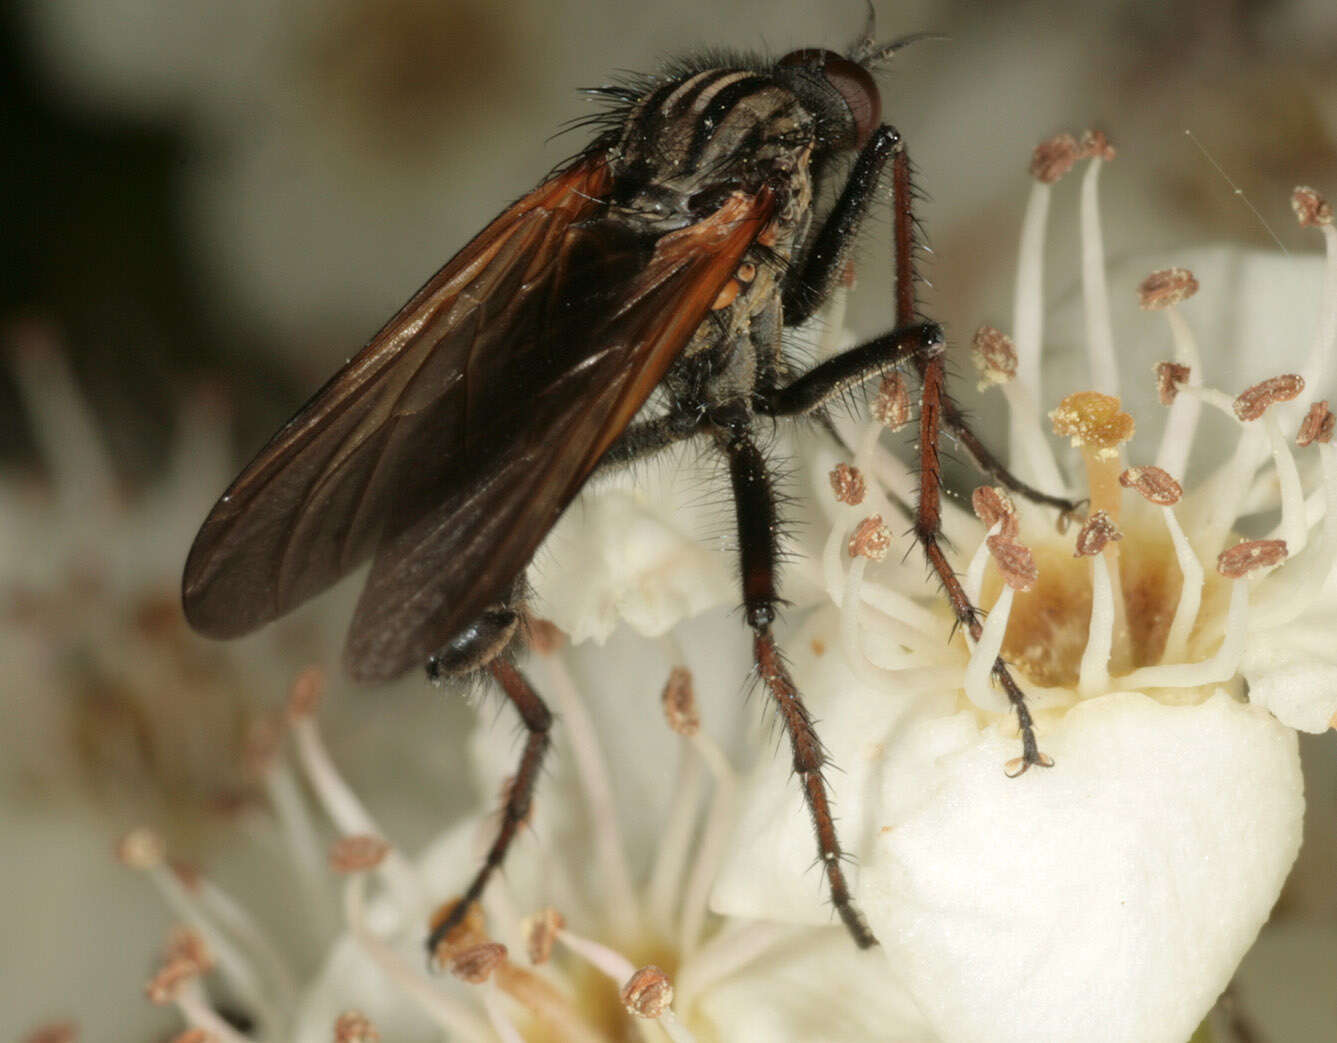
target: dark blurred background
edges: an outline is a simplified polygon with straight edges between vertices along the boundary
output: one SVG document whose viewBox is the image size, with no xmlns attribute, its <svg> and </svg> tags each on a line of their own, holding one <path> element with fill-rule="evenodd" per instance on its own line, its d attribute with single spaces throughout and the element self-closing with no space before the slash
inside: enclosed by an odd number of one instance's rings
<svg viewBox="0 0 1337 1043">
<path fill-rule="evenodd" d="M 105 855 L 109 836 L 140 819 L 185 822 L 190 808 L 245 805 L 255 784 L 236 775 L 240 723 L 216 708 L 228 691 L 274 706 L 295 669 L 332 652 L 345 616 L 340 609 L 266 639 L 262 655 L 205 647 L 183 632 L 174 587 L 191 535 L 230 471 L 472 233 L 584 140 L 554 132 L 592 109 L 576 90 L 704 44 L 782 53 L 799 46 L 846 47 L 866 18 L 861 0 L 667 0 L 659 5 L 583 0 L 0 0 L 0 124 L 6 137 L 0 196 L 0 566 L 0 687 L 9 734 L 0 737 L 0 797 L 7 814 L 0 883 L 11 896 L 0 976 L 0 1038 L 66 1010 L 88 1018 L 128 1008 L 99 1039 L 147 1038 L 140 958 L 101 967 L 91 922 L 134 933 L 137 954 L 156 944 L 161 918 L 141 881 L 119 878 Z M 876 0 L 880 34 L 946 33 L 901 52 L 882 78 L 884 113 L 905 134 L 927 198 L 920 212 L 934 250 L 924 307 L 961 343 L 984 320 L 1005 326 L 1031 147 L 1057 130 L 1105 129 L 1120 152 L 1102 182 L 1107 251 L 1113 258 L 1208 242 L 1313 251 L 1289 214 L 1289 190 L 1303 182 L 1337 195 L 1337 5 L 1330 0 L 904 0 Z M 396 757 L 392 781 L 380 765 L 404 734 L 439 736 L 467 726 L 467 709 L 423 699 L 420 683 L 405 695 L 343 700 L 330 727 L 335 752 L 364 792 L 415 792 L 414 808 L 388 801 L 383 813 L 407 847 L 430 836 L 454 807 L 436 748 Z M 853 326 L 870 333 L 890 320 L 886 208 L 862 245 Z M 1076 189 L 1060 185 L 1047 276 L 1056 295 L 1072 280 Z M 198 858 L 222 859 L 218 841 L 183 827 L 173 841 Z M 54 459 L 84 409 L 93 421 L 72 462 Z M 1299 901 L 1327 925 L 1337 922 L 1337 889 Z"/>
</svg>

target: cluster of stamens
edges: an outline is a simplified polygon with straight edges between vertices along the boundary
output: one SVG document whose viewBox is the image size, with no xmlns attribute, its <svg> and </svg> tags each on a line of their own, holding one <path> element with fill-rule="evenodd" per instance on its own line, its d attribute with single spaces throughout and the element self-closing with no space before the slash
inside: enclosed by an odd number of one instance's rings
<svg viewBox="0 0 1337 1043">
<path fill-rule="evenodd" d="M 665 720 L 684 745 L 668 823 L 658 837 L 657 858 L 643 887 L 634 883 L 610 807 L 611 784 L 588 716 L 565 664 L 561 636 L 548 624 L 533 620 L 535 661 L 563 714 L 594 830 L 595 869 L 582 857 L 573 876 L 552 891 L 580 897 L 596 877 L 605 885 L 578 914 L 612 944 L 574 931 L 565 912 L 547 906 L 525 915 L 505 879 L 496 881 L 431 954 L 435 975 L 420 958 L 421 939 L 455 908 L 454 898 L 429 915 L 428 879 L 390 843 L 334 764 L 316 723 L 324 676 L 311 668 L 294 681 L 285 721 L 256 731 L 247 759 L 272 799 L 306 888 L 319 906 L 334 880 L 341 879 L 344 927 L 368 962 L 432 1023 L 456 1039 L 517 1041 L 528 1022 L 581 1039 L 597 1040 L 614 1004 L 629 1018 L 655 1021 L 675 1043 L 689 1043 L 695 1036 L 676 1013 L 713 984 L 789 936 L 771 924 L 718 936 L 706 903 L 734 821 L 736 779 L 724 753 L 701 727 L 691 672 L 681 665 L 670 670 L 662 695 Z M 128 833 L 116 847 L 119 861 L 148 875 L 176 915 L 193 926 L 189 934 L 175 934 L 166 959 L 148 987 L 152 1001 L 176 1006 L 191 1028 L 180 1040 L 222 1043 L 291 1038 L 300 1004 L 298 980 L 279 944 L 212 880 L 169 859 L 160 835 L 144 827 Z M 212 1008 L 203 981 L 218 973 L 255 1025 L 255 1037 L 243 1036 Z M 336 1040 L 368 1041 L 380 1038 L 368 1012 L 346 1009 L 332 1016 Z M 289 745 L 327 824 L 311 816 L 288 765 Z M 634 960 L 632 951 L 672 958 L 676 981 L 655 962 Z M 338 836 L 324 857 L 312 846 L 330 824 Z M 713 781 L 704 821 L 698 821 L 700 798 Z M 517 939 L 519 955 L 497 937 L 504 931 Z M 482 822 L 478 840 L 490 839 L 495 823 Z M 544 865 L 549 878 L 564 871 L 558 862 Z M 471 872 L 474 855 L 455 868 Z"/>
<path fill-rule="evenodd" d="M 1305 496 L 1296 459 L 1281 427 L 1288 407 L 1325 376 L 1337 344 L 1337 300 L 1331 208 L 1311 189 L 1297 189 L 1293 202 L 1302 225 L 1320 227 L 1329 245 L 1329 277 L 1314 347 L 1303 372 L 1281 373 L 1229 396 L 1204 384 L 1202 359 L 1180 306 L 1199 290 L 1198 279 L 1184 267 L 1154 271 L 1139 286 L 1140 305 L 1167 317 L 1176 355 L 1154 365 L 1155 392 L 1169 413 L 1155 460 L 1129 466 L 1124 453 L 1138 426 L 1120 402 L 1095 197 L 1098 170 L 1113 154 L 1103 137 L 1063 135 L 1037 149 L 1032 171 L 1038 181 L 1023 233 L 1015 338 L 990 325 L 979 328 L 971 347 L 981 389 L 1000 388 L 1010 406 L 1014 474 L 1045 491 L 1083 499 L 1081 525 L 1064 536 L 1065 519 L 990 484 L 976 489 L 970 502 L 984 537 L 969 536 L 966 522 L 948 503 L 943 518 L 949 541 L 978 546 L 963 568 L 966 595 L 988 615 L 977 639 L 961 634 L 969 656 L 963 687 L 972 704 L 1002 715 L 1010 709 L 990 677 L 996 656 L 1019 669 L 1032 702 L 1044 710 L 1114 690 L 1156 690 L 1178 699 L 1202 699 L 1217 685 L 1239 685 L 1239 669 L 1248 628 L 1295 617 L 1313 603 L 1337 556 L 1337 451 L 1330 443 L 1336 422 L 1325 400 L 1309 405 L 1293 445 L 1318 448 L 1318 488 Z M 890 411 L 880 405 L 871 424 L 845 437 L 855 447 L 854 464 L 839 464 L 830 478 L 842 506 L 832 538 L 846 530 L 853 562 L 843 569 L 828 550 L 820 567 L 830 597 L 842 608 L 844 645 L 862 673 L 893 682 L 945 674 L 952 620 L 926 620 L 921 603 L 876 580 L 864 565 L 886 557 L 881 543 L 871 539 L 886 511 L 854 520 L 847 512 L 853 503 L 915 502 L 914 478 L 876 442 Z M 1040 324 L 1039 265 L 1050 186 L 1083 159 L 1093 159 L 1083 185 L 1083 283 L 1088 313 L 1088 357 L 1097 389 L 1072 392 L 1049 414 L 1053 432 L 1077 451 L 1087 480 L 1075 487 L 1066 481 L 1038 419 Z M 1218 411 L 1236 423 L 1240 438 L 1229 461 L 1189 496 L 1182 485 L 1202 409 Z M 1257 514 L 1272 489 L 1278 521 L 1262 539 L 1242 539 L 1233 531 L 1242 515 Z M 1312 568 L 1274 571 L 1307 549 Z M 858 501 L 847 496 L 850 472 L 862 476 Z M 1319 518 L 1322 532 L 1315 546 L 1310 530 Z M 1273 476 L 1256 472 L 1270 456 Z"/>
</svg>

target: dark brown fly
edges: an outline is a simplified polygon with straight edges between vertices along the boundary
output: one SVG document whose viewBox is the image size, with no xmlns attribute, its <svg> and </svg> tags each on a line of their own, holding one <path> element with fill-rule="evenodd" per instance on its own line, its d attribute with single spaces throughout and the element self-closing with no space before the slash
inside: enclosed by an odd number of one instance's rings
<svg viewBox="0 0 1337 1043">
<path fill-rule="evenodd" d="M 689 438 L 709 441 L 727 460 L 736 503 L 744 605 L 760 676 L 788 730 L 834 905 L 861 946 L 875 942 L 849 894 L 822 774 L 824 753 L 771 634 L 778 597 L 775 498 L 770 473 L 752 432 L 756 419 L 809 414 L 845 390 L 906 360 L 925 378 L 924 489 L 916 529 L 964 625 L 977 630 L 973 611 L 937 547 L 937 441 L 939 421 L 955 430 L 985 469 L 1020 492 L 1056 503 L 1010 478 L 975 440 L 941 387 L 942 331 L 915 318 L 909 165 L 896 130 L 880 123 L 880 97 L 869 72 L 906 41 L 877 46 L 868 32 L 848 56 L 803 49 L 778 60 L 690 61 L 635 83 L 596 91 L 614 103 L 590 147 L 501 214 L 439 271 L 259 453 L 212 510 L 189 553 L 182 589 L 186 614 L 194 628 L 212 637 L 237 637 L 285 614 L 369 559 L 372 565 L 348 634 L 345 662 L 355 679 L 384 682 L 426 662 L 434 676 L 488 670 L 520 713 L 529 734 L 496 841 L 468 893 L 431 937 L 438 942 L 478 897 L 526 815 L 552 723 L 547 707 L 504 652 L 518 630 L 523 573 L 540 543 L 591 474 Z M 897 218 L 897 329 L 796 376 L 782 351 L 782 329 L 808 319 L 832 289 L 889 164 Z M 1000 661 L 996 671 L 1017 705 L 1026 764 L 1041 763 L 1022 696 Z M 815 206 L 843 154 L 856 158 L 819 222 Z M 655 416 L 642 409 L 657 387 L 669 405 Z"/>
</svg>

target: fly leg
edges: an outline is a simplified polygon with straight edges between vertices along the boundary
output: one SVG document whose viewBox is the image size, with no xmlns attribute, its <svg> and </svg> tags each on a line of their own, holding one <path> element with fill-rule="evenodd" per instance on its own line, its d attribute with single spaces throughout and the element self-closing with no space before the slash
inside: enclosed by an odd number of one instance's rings
<svg viewBox="0 0 1337 1043">
<path fill-rule="evenodd" d="M 921 377 L 920 438 L 920 486 L 914 531 L 928 561 L 941 582 L 957 619 L 978 642 L 982 629 L 977 612 L 941 548 L 941 476 L 939 440 L 942 427 L 970 431 L 946 391 L 945 350 L 941 344 L 935 350 L 914 355 L 914 363 Z M 892 165 L 894 226 L 896 316 L 898 326 L 908 326 L 917 316 L 915 263 L 916 231 L 912 210 L 911 169 L 903 148 L 896 153 Z M 996 659 L 991 670 L 1010 701 L 1017 718 L 1022 744 L 1022 754 L 1016 775 L 1033 765 L 1050 766 L 1053 761 L 1039 751 L 1029 708 L 1024 695 L 1001 656 Z M 1076 505 L 1038 492 L 1017 481 L 991 456 L 997 470 L 990 472 L 1001 480 L 1007 474 L 1009 488 L 1053 505 L 1075 510 Z"/>
<path fill-rule="evenodd" d="M 945 344 L 942 328 L 931 322 L 921 322 L 898 328 L 826 360 L 783 387 L 759 388 L 753 395 L 753 406 L 759 414 L 774 417 L 803 415 L 815 411 L 839 395 L 871 378 L 892 370 L 900 363 L 944 350 Z"/>
<path fill-rule="evenodd" d="M 884 180 L 886 165 L 891 162 L 895 228 L 896 284 L 896 330 L 820 365 L 797 381 L 782 410 L 769 415 L 790 415 L 814 408 L 858 381 L 845 375 L 859 367 L 854 359 L 823 374 L 829 365 L 852 354 L 868 361 L 863 380 L 910 357 L 922 379 L 929 350 L 909 352 L 899 349 L 914 342 L 909 333 L 919 316 L 915 295 L 918 280 L 914 262 L 920 231 L 912 209 L 911 167 L 901 134 L 891 125 L 882 125 L 870 136 L 853 165 L 840 194 L 819 228 L 812 234 L 798 264 L 791 269 L 783 287 L 783 325 L 793 326 L 806 322 L 829 297 L 843 271 L 850 250 Z M 1070 514 L 1080 507 L 1078 502 L 1044 492 L 1017 478 L 975 434 L 962 411 L 944 394 L 940 421 L 960 442 L 977 468 L 992 480 L 1029 501 Z M 825 394 L 819 392 L 824 378 L 845 380 Z M 816 402 L 806 405 L 797 392 L 801 383 Z"/>
<path fill-rule="evenodd" d="M 823 774 L 828 758 L 799 692 L 785 664 L 771 630 L 779 600 L 776 579 L 778 550 L 776 541 L 777 517 L 773 484 L 763 456 L 751 437 L 746 412 L 740 408 L 730 419 L 723 409 L 717 411 L 716 444 L 728 460 L 737 517 L 745 618 L 754 635 L 754 657 L 759 677 L 778 710 L 791 743 L 794 771 L 798 777 L 813 821 L 819 855 L 834 907 L 857 944 L 866 949 L 878 942 L 853 900 L 844 873 L 843 858 Z"/>
<path fill-rule="evenodd" d="M 543 760 L 550 745 L 551 712 L 524 675 L 502 654 L 512 641 L 519 626 L 519 615 L 513 608 L 500 606 L 490 609 L 451 640 L 442 651 L 430 659 L 426 669 L 431 679 L 465 675 L 480 669 L 488 671 L 518 713 L 528 735 L 513 779 L 507 791 L 498 832 L 471 884 L 446 917 L 434 926 L 427 941 L 429 957 L 479 900 L 492 874 L 500 867 L 511 844 L 530 812 L 533 794 Z"/>
<path fill-rule="evenodd" d="M 881 185 L 886 164 L 893 155 L 904 155 L 902 139 L 898 131 L 890 125 L 882 125 L 875 130 L 856 158 L 839 196 L 819 228 L 811 235 L 799 261 L 788 273 L 782 291 L 782 307 L 785 326 L 799 325 L 811 317 L 829 297 L 844 269 L 846 260 Z"/>
<path fill-rule="evenodd" d="M 702 410 L 676 405 L 660 416 L 630 425 L 605 453 L 598 465 L 598 470 L 631 463 L 643 459 L 702 432 Z"/>
</svg>

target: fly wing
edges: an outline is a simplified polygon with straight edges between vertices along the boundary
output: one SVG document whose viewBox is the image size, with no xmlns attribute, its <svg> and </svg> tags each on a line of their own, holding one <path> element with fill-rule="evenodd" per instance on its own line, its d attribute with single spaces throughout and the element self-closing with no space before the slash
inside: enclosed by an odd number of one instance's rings
<svg viewBox="0 0 1337 1043">
<path fill-rule="evenodd" d="M 498 416 L 488 428 L 500 447 L 488 468 L 465 475 L 438 506 L 381 543 L 350 630 L 345 659 L 352 675 L 364 680 L 387 680 L 421 663 L 490 605 L 507 597 L 542 540 L 604 454 L 633 418 L 708 312 L 745 253 L 772 216 L 773 198 L 765 189 L 757 195 L 737 195 L 711 217 L 653 242 L 649 250 L 600 221 L 568 231 L 563 265 L 541 318 L 542 341 L 561 360 L 523 394 L 497 402 Z"/>
<path fill-rule="evenodd" d="M 601 154 L 589 154 L 509 208 L 451 261 L 278 434 L 235 481 L 207 518 L 187 560 L 182 592 L 187 616 L 196 629 L 218 638 L 244 634 L 299 605 L 376 553 L 376 561 L 350 631 L 347 659 L 352 673 L 364 679 L 391 678 L 426 658 L 488 605 L 505 597 L 539 543 L 603 454 L 635 414 L 705 315 L 774 208 L 770 192 L 736 196 L 710 218 L 657 240 L 639 238 L 596 216 L 609 180 Z"/>
<path fill-rule="evenodd" d="M 506 312 L 550 291 L 567 230 L 594 211 L 609 182 L 602 155 L 590 153 L 558 173 L 507 209 L 451 260 L 276 435 L 237 478 L 209 514 L 190 550 L 183 577 L 183 605 L 192 627 L 209 636 L 224 638 L 242 635 L 282 615 L 324 589 L 367 559 L 393 514 L 402 520 L 434 505 L 448 468 L 483 462 L 470 430 L 492 381 L 505 382 L 510 364 Z"/>
</svg>

